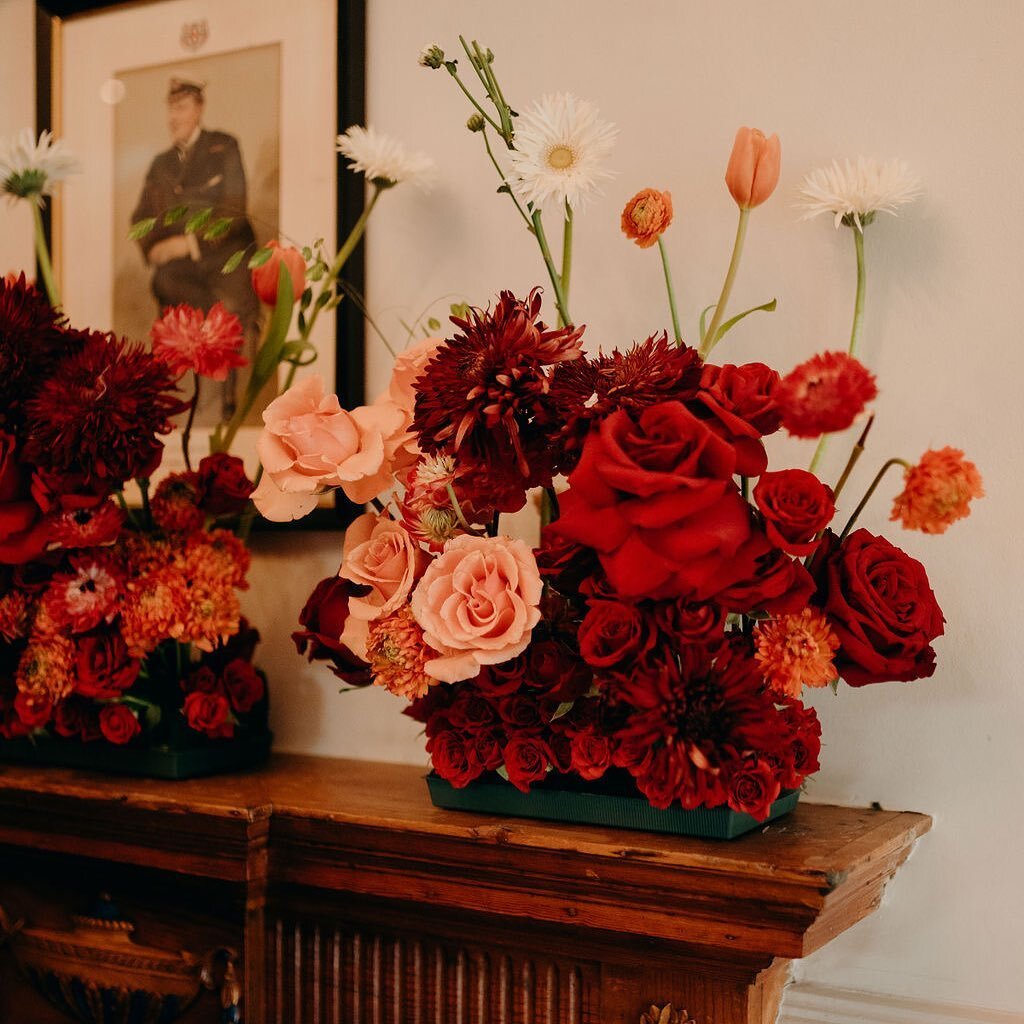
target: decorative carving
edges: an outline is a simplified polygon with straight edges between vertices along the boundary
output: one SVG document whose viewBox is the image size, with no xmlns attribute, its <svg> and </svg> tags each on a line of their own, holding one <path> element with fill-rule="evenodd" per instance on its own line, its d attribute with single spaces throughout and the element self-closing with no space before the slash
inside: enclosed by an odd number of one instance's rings
<svg viewBox="0 0 1024 1024">
<path fill-rule="evenodd" d="M 670 1002 L 661 1008 L 653 1004 L 641 1015 L 640 1024 L 696 1024 L 695 1020 L 689 1016 L 686 1010 L 675 1010 Z"/>
</svg>

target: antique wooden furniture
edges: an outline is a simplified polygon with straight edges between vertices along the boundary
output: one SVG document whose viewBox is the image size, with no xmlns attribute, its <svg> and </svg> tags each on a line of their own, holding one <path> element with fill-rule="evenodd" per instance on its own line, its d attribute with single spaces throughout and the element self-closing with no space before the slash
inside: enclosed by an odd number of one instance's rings
<svg viewBox="0 0 1024 1024">
<path fill-rule="evenodd" d="M 768 828 L 732 842 L 685 839 L 594 827 L 564 826 L 438 810 L 430 805 L 420 769 L 386 764 L 277 755 L 266 769 L 242 775 L 175 783 L 111 778 L 64 770 L 0 768 L 0 898 L 12 933 L 0 958 L 0 1021 L 65 1021 L 15 971 L 21 943 L 30 930 L 74 929 L 78 902 L 107 891 L 134 923 L 140 944 L 200 960 L 212 949 L 234 970 L 229 951 L 237 951 L 244 1019 L 251 1024 L 298 1022 L 313 1024 L 636 1024 L 641 1023 L 758 1024 L 775 1020 L 789 962 L 816 949 L 878 907 L 884 886 L 931 823 L 921 814 L 807 804 Z M 197 998 L 181 1020 L 216 1022 L 231 994 L 231 984 Z"/>
</svg>

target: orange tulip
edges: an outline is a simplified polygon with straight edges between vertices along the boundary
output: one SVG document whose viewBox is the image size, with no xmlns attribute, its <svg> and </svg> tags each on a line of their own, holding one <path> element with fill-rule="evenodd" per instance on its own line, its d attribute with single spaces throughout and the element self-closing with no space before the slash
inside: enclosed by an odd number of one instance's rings
<svg viewBox="0 0 1024 1024">
<path fill-rule="evenodd" d="M 272 255 L 265 263 L 253 270 L 251 276 L 253 289 L 260 301 L 271 306 L 276 305 L 280 267 L 283 261 L 290 274 L 294 301 L 298 301 L 304 291 L 306 264 L 300 251 L 294 247 L 282 248 L 276 240 L 271 240 L 265 247 L 272 250 Z"/>
<path fill-rule="evenodd" d="M 741 126 L 737 133 L 725 176 L 727 186 L 733 198 L 741 209 L 750 209 L 763 204 L 771 195 L 779 182 L 781 147 L 777 134 L 767 138 L 760 130 Z"/>
</svg>

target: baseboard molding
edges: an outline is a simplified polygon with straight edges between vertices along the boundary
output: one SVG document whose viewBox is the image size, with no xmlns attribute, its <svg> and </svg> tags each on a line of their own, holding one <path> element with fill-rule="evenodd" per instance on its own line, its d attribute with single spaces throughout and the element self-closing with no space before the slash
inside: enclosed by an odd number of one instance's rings
<svg viewBox="0 0 1024 1024">
<path fill-rule="evenodd" d="M 854 991 L 807 982 L 793 984 L 786 991 L 778 1024 L 1024 1024 L 1024 1014 Z"/>
</svg>

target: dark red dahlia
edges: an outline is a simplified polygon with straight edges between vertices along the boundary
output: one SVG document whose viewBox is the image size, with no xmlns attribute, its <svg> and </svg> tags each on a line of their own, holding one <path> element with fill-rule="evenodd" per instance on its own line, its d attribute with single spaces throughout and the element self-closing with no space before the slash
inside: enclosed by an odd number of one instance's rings
<svg viewBox="0 0 1024 1024">
<path fill-rule="evenodd" d="M 496 486 L 502 477 L 513 491 L 551 482 L 553 467 L 546 399 L 551 385 L 551 367 L 580 359 L 582 327 L 550 330 L 540 321 L 541 293 L 535 288 L 525 301 L 516 299 L 511 292 L 503 291 L 493 312 L 473 308 L 465 319 L 451 317 L 460 332 L 438 348 L 415 383 L 417 393 L 412 428 L 424 453 L 457 455 L 460 465 L 487 468 Z"/>
<path fill-rule="evenodd" d="M 163 447 L 157 436 L 172 430 L 171 417 L 185 409 L 187 404 L 174 396 L 174 380 L 168 368 L 139 346 L 129 344 L 112 336 L 96 332 L 89 334 L 78 351 L 58 361 L 26 407 L 27 431 L 25 457 L 36 465 L 57 474 L 81 477 L 87 487 L 100 482 L 109 492 L 119 489 L 126 480 L 150 474 L 159 463 Z"/>
</svg>

